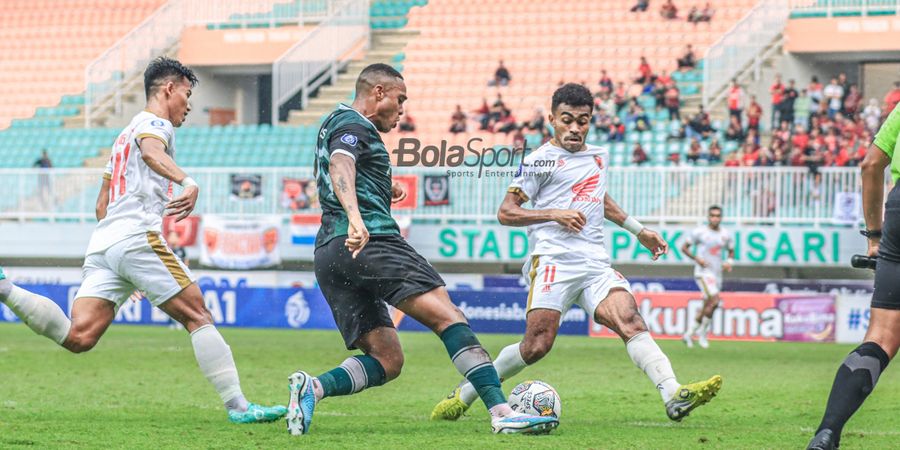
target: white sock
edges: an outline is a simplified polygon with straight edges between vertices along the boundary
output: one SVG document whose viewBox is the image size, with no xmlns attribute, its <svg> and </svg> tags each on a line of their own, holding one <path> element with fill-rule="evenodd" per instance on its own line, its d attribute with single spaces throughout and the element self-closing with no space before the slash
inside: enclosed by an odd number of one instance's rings
<svg viewBox="0 0 900 450">
<path fill-rule="evenodd" d="M 695 334 L 700 328 L 700 323 L 695 320 L 692 320 L 685 335 L 686 336 L 691 336 Z"/>
<path fill-rule="evenodd" d="M 191 333 L 191 339 L 197 361 L 201 371 L 214 387 L 229 410 L 238 410 L 242 411 L 247 409 L 247 403 L 241 391 L 238 374 L 230 348 L 215 327 L 211 324 L 202 326 Z"/>
<path fill-rule="evenodd" d="M 20 320 L 36 333 L 51 339 L 58 344 L 62 345 L 68 335 L 71 325 L 71 321 L 56 303 L 46 297 L 38 295 L 13 285 L 8 280 L 0 280 L 0 284 L 4 285 L 5 298 L 0 297 L 0 301 L 7 305 Z"/>
<path fill-rule="evenodd" d="M 498 375 L 502 381 L 517 374 L 528 365 L 525 362 L 522 358 L 519 349 L 520 343 L 516 343 L 503 348 L 493 363 Z M 471 383 L 466 382 L 461 389 L 461 400 L 468 405 L 470 405 L 479 398 L 477 392 Z"/>
<path fill-rule="evenodd" d="M 698 336 L 706 336 L 708 332 L 710 324 L 711 321 L 709 317 L 703 316 L 701 323 L 696 332 Z"/>
<path fill-rule="evenodd" d="M 633 362 L 644 371 L 660 392 L 664 402 L 672 398 L 676 392 L 679 386 L 669 360 L 654 341 L 649 332 L 644 331 L 634 336 L 626 343 L 626 349 Z"/>
</svg>

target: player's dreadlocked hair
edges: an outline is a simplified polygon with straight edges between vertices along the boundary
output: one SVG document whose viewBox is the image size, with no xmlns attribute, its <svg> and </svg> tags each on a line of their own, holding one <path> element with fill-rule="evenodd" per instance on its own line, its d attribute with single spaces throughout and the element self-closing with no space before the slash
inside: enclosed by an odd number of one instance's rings
<svg viewBox="0 0 900 450">
<path fill-rule="evenodd" d="M 574 83 L 567 83 L 557 89 L 554 93 L 552 99 L 551 111 L 556 111 L 559 105 L 563 103 L 574 107 L 587 106 L 593 107 L 593 98 L 589 89 L 583 85 Z"/>
<path fill-rule="evenodd" d="M 191 69 L 183 65 L 179 61 L 163 56 L 155 59 L 149 64 L 144 73 L 144 78 L 145 96 L 149 99 L 151 95 L 156 89 L 170 78 L 174 77 L 179 80 L 183 78 L 190 82 L 191 87 L 195 86 L 198 82 L 198 78 Z"/>
</svg>

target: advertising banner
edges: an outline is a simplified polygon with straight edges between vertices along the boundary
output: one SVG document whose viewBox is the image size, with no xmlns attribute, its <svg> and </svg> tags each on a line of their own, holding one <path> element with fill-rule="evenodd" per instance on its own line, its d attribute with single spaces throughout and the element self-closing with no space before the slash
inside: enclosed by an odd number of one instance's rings
<svg viewBox="0 0 900 450">
<path fill-rule="evenodd" d="M 789 340 L 814 340 L 806 334 L 811 330 L 819 330 L 814 335 L 824 341 L 828 340 L 830 333 L 823 333 L 829 328 L 834 329 L 834 313 L 819 303 L 808 308 L 803 305 L 804 298 L 793 297 L 789 299 L 779 295 L 747 293 L 723 293 L 721 306 L 714 313 L 709 335 L 710 339 L 762 341 Z M 663 293 L 635 293 L 637 304 L 650 332 L 658 339 L 680 339 L 702 308 L 703 302 L 700 293 L 686 292 L 667 292 Z M 619 337 L 603 325 L 591 324 L 590 335 L 597 337 Z M 812 302 L 821 302 L 823 298 L 833 303 L 831 296 L 811 297 Z M 786 328 L 786 314 L 788 319 Z"/>
<path fill-rule="evenodd" d="M 231 184 L 231 200 L 262 200 L 262 176 L 258 174 L 230 174 Z"/>
<path fill-rule="evenodd" d="M 778 298 L 776 301 L 777 307 L 782 313 L 784 322 L 784 332 L 781 340 L 803 342 L 833 342 L 835 338 L 835 299 L 830 296 L 813 297 Z"/>
<path fill-rule="evenodd" d="M 281 261 L 278 245 L 282 219 L 278 216 L 261 216 L 257 219 L 228 219 L 213 215 L 205 215 L 203 219 L 203 242 L 201 248 L 201 264 L 224 269 L 248 269 L 278 265 Z"/>
<path fill-rule="evenodd" d="M 793 265 L 816 266 L 847 266 L 852 254 L 865 250 L 865 243 L 854 228 L 785 228 L 769 226 L 747 225 L 734 232 L 736 265 L 757 266 L 776 266 Z M 410 237 L 410 243 L 431 262 L 508 262 L 525 261 L 530 245 L 524 228 L 505 227 L 498 224 L 468 225 L 449 224 L 445 225 L 416 225 L 416 232 Z M 613 263 L 652 263 L 652 254 L 639 244 L 635 236 L 608 222 L 606 245 Z M 663 227 L 660 232 L 669 245 L 669 253 L 652 264 L 687 264 L 691 262 L 679 249 L 694 227 L 681 225 Z"/>
<path fill-rule="evenodd" d="M 838 295 L 836 302 L 836 334 L 835 339 L 837 343 L 857 344 L 862 343 L 869 325 L 871 296 L 867 295 Z"/>
</svg>

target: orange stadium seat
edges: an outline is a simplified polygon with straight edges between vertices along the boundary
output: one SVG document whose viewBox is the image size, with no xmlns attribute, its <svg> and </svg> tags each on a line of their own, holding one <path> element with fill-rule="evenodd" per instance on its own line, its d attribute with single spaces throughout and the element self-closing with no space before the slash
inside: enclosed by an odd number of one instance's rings
<svg viewBox="0 0 900 450">
<path fill-rule="evenodd" d="M 84 88 L 84 67 L 163 4 L 164 0 L 0 0 L 0 61 L 4 61 L 0 77 L 0 129 L 8 127 L 12 119 L 30 117 L 39 106 L 55 106 L 64 95 L 81 93 Z"/>
</svg>

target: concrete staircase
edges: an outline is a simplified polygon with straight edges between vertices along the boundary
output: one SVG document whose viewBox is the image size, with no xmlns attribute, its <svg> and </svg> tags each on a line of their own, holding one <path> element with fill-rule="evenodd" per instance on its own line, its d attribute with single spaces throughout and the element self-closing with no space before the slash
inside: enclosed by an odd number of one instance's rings
<svg viewBox="0 0 900 450">
<path fill-rule="evenodd" d="M 418 36 L 419 32 L 401 29 L 395 30 L 379 30 L 372 33 L 371 48 L 362 60 L 353 61 L 348 64 L 345 71 L 338 76 L 338 80 L 333 84 L 321 87 L 315 97 L 311 98 L 306 110 L 293 110 L 289 112 L 287 125 L 316 125 L 341 102 L 348 103 L 353 99 L 356 79 L 363 68 L 371 64 L 378 63 L 392 64 L 393 57 L 403 51 L 409 41 Z"/>
</svg>

